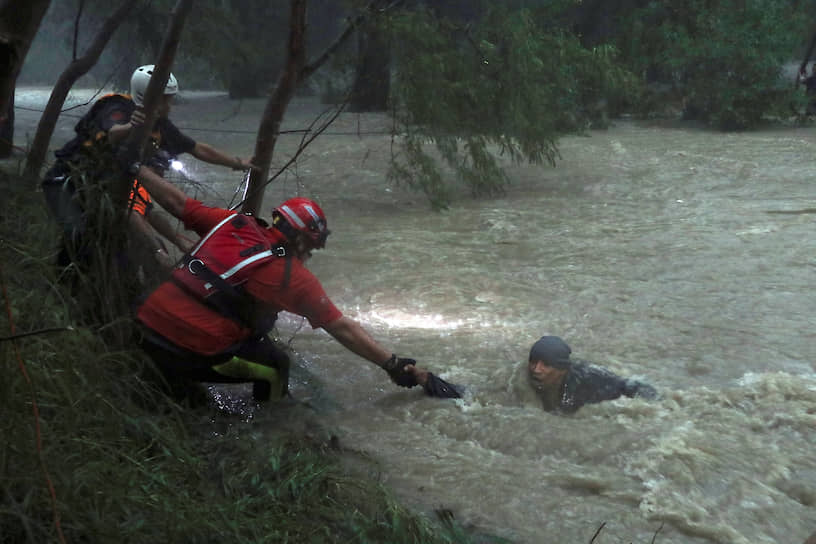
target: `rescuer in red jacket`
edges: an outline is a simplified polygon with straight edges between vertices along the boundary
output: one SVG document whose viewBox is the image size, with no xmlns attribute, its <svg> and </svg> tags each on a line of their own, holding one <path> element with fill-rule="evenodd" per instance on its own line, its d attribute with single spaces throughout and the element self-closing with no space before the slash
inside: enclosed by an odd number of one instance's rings
<svg viewBox="0 0 816 544">
<path fill-rule="evenodd" d="M 171 380 L 183 379 L 218 382 L 255 382 L 254 396 L 260 400 L 270 395 L 268 383 L 247 375 L 247 369 L 230 369 L 234 357 L 268 368 L 274 367 L 284 375 L 281 394 L 285 392 L 288 357 L 266 337 L 278 312 L 284 310 L 307 318 L 313 328 L 322 328 L 349 350 L 382 368 L 401 387 L 423 386 L 429 395 L 441 397 L 460 397 L 455 388 L 427 371 L 417 367 L 413 359 L 398 357 L 375 341 L 358 322 L 342 314 L 328 297 L 319 281 L 304 265 L 313 250 L 324 247 L 329 232 L 323 211 L 315 202 L 301 197 L 288 200 L 273 210 L 272 224 L 268 225 L 252 216 L 207 206 L 191 198 L 147 167 L 135 162 L 129 169 L 144 185 L 159 204 L 202 238 L 175 270 L 172 278 L 158 287 L 138 310 L 137 317 L 144 329 L 143 347 Z"/>
</svg>

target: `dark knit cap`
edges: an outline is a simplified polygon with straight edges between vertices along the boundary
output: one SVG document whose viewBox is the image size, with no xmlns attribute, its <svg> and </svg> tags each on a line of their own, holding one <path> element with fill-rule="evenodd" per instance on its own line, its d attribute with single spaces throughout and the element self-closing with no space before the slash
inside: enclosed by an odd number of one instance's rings
<svg viewBox="0 0 816 544">
<path fill-rule="evenodd" d="M 529 357 L 529 361 L 542 361 L 549 366 L 561 369 L 569 368 L 571 363 L 570 359 L 571 349 L 560 337 L 554 336 L 544 336 L 532 345 Z"/>
</svg>

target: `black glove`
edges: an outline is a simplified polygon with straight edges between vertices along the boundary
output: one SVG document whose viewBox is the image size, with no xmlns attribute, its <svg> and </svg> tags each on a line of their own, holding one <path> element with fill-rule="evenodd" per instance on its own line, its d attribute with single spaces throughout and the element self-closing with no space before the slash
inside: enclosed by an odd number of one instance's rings
<svg viewBox="0 0 816 544">
<path fill-rule="evenodd" d="M 383 363 L 382 367 L 389 375 L 394 383 L 401 387 L 411 388 L 419 384 L 414 375 L 406 371 L 404 367 L 407 365 L 416 365 L 416 361 L 409 358 L 398 358 L 394 353 L 390 358 Z"/>
<path fill-rule="evenodd" d="M 426 394 L 432 397 L 443 398 L 461 398 L 461 394 L 458 390 L 459 387 L 449 383 L 429 372 L 428 375 L 428 379 L 424 386 Z"/>
</svg>

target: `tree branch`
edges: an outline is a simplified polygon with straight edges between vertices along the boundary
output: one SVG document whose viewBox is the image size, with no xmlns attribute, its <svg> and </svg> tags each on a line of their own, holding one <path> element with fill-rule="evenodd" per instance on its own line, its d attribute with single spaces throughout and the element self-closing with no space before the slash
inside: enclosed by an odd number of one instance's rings
<svg viewBox="0 0 816 544">
<path fill-rule="evenodd" d="M 601 532 L 604 527 L 605 527 L 606 523 L 607 522 L 603 522 L 596 531 L 592 538 L 591 539 L 589 544 L 592 544 Z"/>
<path fill-rule="evenodd" d="M 27 158 L 24 176 L 29 179 L 37 178 L 47 155 L 48 146 L 52 136 L 64 102 L 74 83 L 95 65 L 112 36 L 136 4 L 135 2 L 125 0 L 106 21 L 100 29 L 82 57 L 74 59 L 62 73 L 53 87 L 50 97 L 41 117 Z M 74 45 L 76 46 L 76 36 Z"/>
<path fill-rule="evenodd" d="M 658 528 L 653 536 L 651 540 L 651 544 L 655 544 L 655 543 L 657 536 L 664 526 L 664 522 L 661 522 L 660 526 Z"/>
<path fill-rule="evenodd" d="M 347 40 L 360 25 L 371 16 L 380 0 L 372 0 L 359 14 L 349 21 L 348 25 L 335 41 L 326 48 L 322 54 L 302 68 L 300 75 L 301 80 L 308 78 L 334 54 Z M 404 0 L 396 0 L 387 6 L 379 9 L 380 13 L 385 13 L 393 9 L 402 4 Z"/>
<path fill-rule="evenodd" d="M 320 117 L 315 118 L 308 128 L 303 130 L 304 134 L 296 152 L 279 168 L 277 172 L 266 180 L 260 187 L 256 187 L 251 191 L 248 190 L 241 201 L 228 209 L 234 210 L 241 206 L 245 201 L 252 197 L 253 192 L 266 187 L 286 171 L 299 157 L 311 143 L 315 139 L 331 126 L 336 119 L 344 109 L 348 102 L 347 100 L 335 110 L 329 119 L 324 122 L 318 129 L 313 131 L 312 127 L 316 124 Z"/>
<path fill-rule="evenodd" d="M 143 107 L 145 118 L 142 124 L 133 128 L 121 146 L 118 152 L 120 160 L 134 161 L 142 158 L 156 117 L 157 106 L 163 95 L 170 73 L 170 69 L 174 60 L 186 18 L 192 7 L 192 0 L 178 0 L 171 14 L 168 27 L 164 36 L 160 54 L 144 94 Z M 113 197 L 114 203 L 120 203 L 123 210 L 132 178 L 123 172 L 115 190 Z"/>
<path fill-rule="evenodd" d="M 84 9 L 85 0 L 80 0 L 77 12 L 75 17 L 74 24 L 73 43 L 72 56 L 72 60 L 76 61 L 77 57 L 78 43 L 79 29 L 81 17 Z"/>
<path fill-rule="evenodd" d="M 268 100 L 261 120 L 254 153 L 254 161 L 260 170 L 251 170 L 248 195 L 241 209 L 243 213 L 257 214 L 261 208 L 265 185 L 262 180 L 268 172 L 284 113 L 300 81 L 300 75 L 305 63 L 305 37 L 307 0 L 291 0 L 290 9 L 290 29 L 285 66 L 272 94 Z"/>
</svg>

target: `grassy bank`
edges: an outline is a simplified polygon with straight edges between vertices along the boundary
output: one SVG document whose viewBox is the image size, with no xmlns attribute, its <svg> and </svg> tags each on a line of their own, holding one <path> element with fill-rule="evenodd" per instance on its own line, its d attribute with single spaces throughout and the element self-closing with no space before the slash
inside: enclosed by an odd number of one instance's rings
<svg viewBox="0 0 816 544">
<path fill-rule="evenodd" d="M 171 402 L 147 376 L 153 368 L 138 350 L 116 340 L 128 326 L 80 319 L 80 307 L 54 275 L 57 230 L 46 214 L 42 194 L 12 174 L 0 173 L 0 190 L 4 196 L 0 221 L 0 268 L 4 305 L 0 322 L 2 433 L 4 438 L 0 455 L 0 542 L 135 542 L 390 542 L 495 542 L 491 537 L 479 537 L 450 522 L 430 519 L 402 508 L 378 482 L 376 465 L 350 452 L 320 434 L 285 429 L 261 434 L 251 421 L 221 413 L 211 406 L 191 408 Z M 291 406 L 283 403 L 263 406 L 269 420 L 291 418 Z"/>
</svg>

